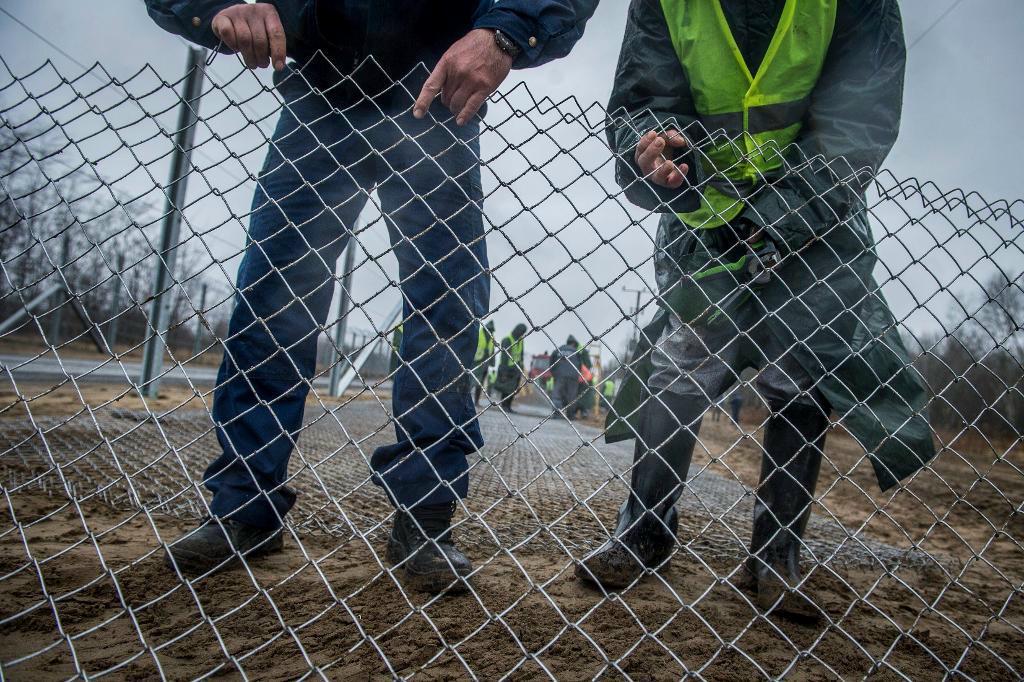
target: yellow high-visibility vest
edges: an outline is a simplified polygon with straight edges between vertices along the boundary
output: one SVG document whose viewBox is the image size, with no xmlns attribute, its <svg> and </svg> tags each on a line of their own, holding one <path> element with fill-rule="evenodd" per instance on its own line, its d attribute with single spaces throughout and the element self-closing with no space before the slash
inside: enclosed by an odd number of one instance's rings
<svg viewBox="0 0 1024 682">
<path fill-rule="evenodd" d="M 489 331 L 484 325 L 480 325 L 478 340 L 478 344 L 474 359 L 475 363 L 480 363 L 492 357 L 494 353 L 494 340 Z"/>
<path fill-rule="evenodd" d="M 505 337 L 509 344 L 506 353 L 502 353 L 502 363 L 507 367 L 517 366 L 522 369 L 523 363 L 524 344 L 522 339 L 517 340 L 510 334 Z"/>
<path fill-rule="evenodd" d="M 737 45 L 718 0 L 660 0 L 674 48 L 689 79 L 692 96 L 701 122 L 711 135 L 710 141 L 692 154 L 709 180 L 702 188 L 701 206 L 695 211 L 677 214 L 684 223 L 695 228 L 716 228 L 734 219 L 745 208 L 744 198 L 764 182 L 764 174 L 782 167 L 784 150 L 796 140 L 831 42 L 836 12 L 836 0 L 786 0 L 775 34 L 756 73 L 751 73 Z"/>
<path fill-rule="evenodd" d="M 606 398 L 610 399 L 614 397 L 615 391 L 615 382 L 609 379 L 603 382 L 602 389 L 603 394 Z"/>
</svg>

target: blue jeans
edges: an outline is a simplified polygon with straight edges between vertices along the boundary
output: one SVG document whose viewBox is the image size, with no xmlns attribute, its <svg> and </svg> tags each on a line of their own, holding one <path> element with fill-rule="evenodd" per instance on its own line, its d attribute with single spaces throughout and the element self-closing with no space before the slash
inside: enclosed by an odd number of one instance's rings
<svg viewBox="0 0 1024 682">
<path fill-rule="evenodd" d="M 335 284 L 335 265 L 372 190 L 376 187 L 398 265 L 404 305 L 404 330 L 400 351 L 403 363 L 394 378 L 392 402 L 397 442 L 377 449 L 370 458 L 375 478 L 396 505 L 441 504 L 468 495 L 467 455 L 483 445 L 468 380 L 477 344 L 479 319 L 488 311 L 490 285 L 481 211 L 478 122 L 456 128 L 449 112 L 436 100 L 428 117 L 417 121 L 410 114 L 417 80 L 375 100 L 336 109 L 294 73 L 275 79 L 286 104 L 276 127 L 253 201 L 247 245 L 237 278 L 237 294 L 214 399 L 213 416 L 223 453 L 207 469 L 204 482 L 213 495 L 211 513 L 263 528 L 277 527 L 294 503 L 297 494 L 285 485 L 289 458 L 302 427 L 304 405 L 315 370 L 317 338 L 327 318 Z"/>
</svg>

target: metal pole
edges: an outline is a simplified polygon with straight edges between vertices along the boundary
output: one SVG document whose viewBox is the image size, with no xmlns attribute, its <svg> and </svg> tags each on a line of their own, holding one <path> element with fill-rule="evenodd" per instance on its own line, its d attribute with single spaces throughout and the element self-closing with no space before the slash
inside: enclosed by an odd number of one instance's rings
<svg viewBox="0 0 1024 682">
<path fill-rule="evenodd" d="M 383 332 L 370 344 L 364 344 L 362 350 L 341 377 L 339 381 L 338 390 L 340 396 L 346 390 L 357 377 L 358 373 L 382 342 L 387 343 L 387 335 Z M 403 303 L 400 301 L 380 326 L 381 330 L 387 330 L 399 319 L 403 310 Z"/>
<path fill-rule="evenodd" d="M 68 299 L 62 301 L 59 292 L 54 297 L 55 305 L 51 314 L 50 325 L 50 345 L 57 346 L 59 342 L 60 330 L 62 323 L 62 313 L 64 305 L 70 301 L 72 297 L 70 292 L 65 289 L 60 275 L 60 267 L 67 264 L 70 248 L 70 237 L 71 233 L 69 226 L 64 232 L 61 244 L 61 250 L 57 267 L 56 276 L 61 283 L 60 285 Z"/>
<path fill-rule="evenodd" d="M 118 276 L 113 279 L 114 289 L 112 293 L 112 307 L 113 315 L 108 327 L 108 344 L 111 350 L 116 353 L 116 347 L 121 314 L 119 310 L 121 299 L 121 291 L 123 286 L 122 277 L 124 269 L 124 254 L 118 254 L 116 266 Z"/>
<path fill-rule="evenodd" d="M 192 354 L 194 358 L 199 355 L 201 349 L 201 345 L 203 326 L 202 315 L 205 311 L 208 286 L 206 283 L 203 283 L 201 288 L 199 306 L 196 312 L 196 326 L 194 334 L 193 352 Z"/>
<path fill-rule="evenodd" d="M 164 336 L 168 328 L 173 296 L 167 296 L 172 281 L 180 238 L 181 211 L 186 199 L 187 182 L 204 76 L 202 67 L 206 57 L 206 49 L 189 48 L 188 63 L 180 108 L 165 209 L 166 213 L 161 233 L 160 246 L 150 317 L 152 332 L 145 344 L 140 381 L 142 394 L 146 397 L 156 398 L 159 394 L 159 380 L 166 346 Z"/>
<path fill-rule="evenodd" d="M 21 308 L 17 310 L 9 317 L 0 323 L 0 335 L 15 327 L 20 321 L 23 318 L 30 315 L 32 310 L 36 307 L 51 299 L 58 292 L 64 289 L 63 283 L 52 285 L 35 297 L 29 301 Z"/>
<path fill-rule="evenodd" d="M 342 274 L 341 289 L 339 294 L 338 311 L 334 337 L 334 349 L 332 349 L 332 367 L 330 376 L 329 393 L 333 398 L 341 395 L 339 388 L 342 375 L 342 367 L 344 360 L 344 342 L 347 325 L 347 318 L 351 303 L 350 295 L 355 255 L 355 239 L 353 234 L 349 239 L 346 249 Z"/>
<path fill-rule="evenodd" d="M 634 349 L 638 347 L 640 340 L 640 324 L 639 320 L 635 319 L 639 314 L 640 310 L 640 302 L 643 289 L 633 289 L 623 286 L 623 291 L 637 294 L 636 295 L 636 305 L 633 312 L 634 316 L 634 320 L 635 332 L 632 336 L 633 340 L 629 352 L 632 353 Z"/>
</svg>

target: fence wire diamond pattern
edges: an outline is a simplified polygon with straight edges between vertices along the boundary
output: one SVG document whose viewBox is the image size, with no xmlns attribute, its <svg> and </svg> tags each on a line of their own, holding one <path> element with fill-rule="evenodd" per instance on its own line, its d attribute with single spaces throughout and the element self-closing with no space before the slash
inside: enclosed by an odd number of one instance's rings
<svg viewBox="0 0 1024 682">
<path fill-rule="evenodd" d="M 181 131 L 174 126 L 186 82 L 168 83 L 148 67 L 119 80 L 99 65 L 72 79 L 49 63 L 0 84 L 0 314 L 0 474 L 5 506 L 0 532 L 0 671 L 11 678 L 268 676 L 653 678 L 769 676 L 1006 679 L 1023 674 L 1024 365 L 1021 202 L 994 201 L 883 172 L 873 177 L 838 160 L 803 159 L 788 172 L 830 174 L 833 191 L 868 190 L 858 220 L 840 216 L 818 239 L 836 258 L 832 268 L 807 265 L 819 286 L 856 267 L 834 245 L 856 236 L 873 265 L 854 303 L 833 312 L 809 302 L 813 333 L 830 332 L 857 357 L 864 330 L 907 346 L 892 377 L 875 374 L 873 394 L 825 417 L 818 402 L 835 367 L 807 384 L 787 359 L 808 343 L 799 328 L 782 348 L 767 348 L 756 331 L 780 314 L 734 294 L 761 295 L 726 266 L 730 293 L 699 300 L 700 314 L 684 322 L 671 289 L 656 284 L 679 243 L 655 238 L 657 215 L 632 206 L 616 182 L 605 126 L 630 124 L 593 105 L 537 98 L 522 84 L 493 95 L 484 124 L 457 129 L 439 107 L 419 124 L 408 123 L 413 94 L 401 79 L 381 98 L 346 80 L 328 87 L 292 70 L 271 90 L 247 73 L 226 82 L 207 64 L 200 98 L 191 98 L 188 195 L 163 179 Z M 614 589 L 589 583 L 585 561 L 617 535 L 617 515 L 638 467 L 632 442 L 607 439 L 605 412 L 623 419 L 680 405 L 677 397 L 641 396 L 644 407 L 620 415 L 603 394 L 641 376 L 636 350 L 650 344 L 676 382 L 692 382 L 706 400 L 692 421 L 669 409 L 657 438 L 640 449 L 669 484 L 647 505 L 674 535 L 669 554 Z M 284 522 L 284 551 L 195 575 L 166 564 L 167 546 L 211 512 L 206 467 L 227 448 L 242 451 L 255 423 L 259 442 L 236 461 L 249 476 L 268 476 L 262 463 L 290 452 L 290 463 L 249 508 L 299 494 Z M 474 566 L 441 595 L 411 589 L 386 550 L 397 498 L 419 503 L 468 483 L 469 495 L 458 501 L 452 533 Z M 925 405 L 909 405 L 910 421 L 926 415 L 937 454 L 893 488 L 878 490 L 875 452 L 904 431 L 869 444 L 843 425 L 856 413 L 884 422 L 873 399 L 909 374 L 924 387 Z M 748 569 L 771 482 L 790 470 L 789 498 L 812 500 L 809 517 L 774 518 L 774 537 L 796 537 L 802 578 L 788 589 L 806 608 L 798 613 L 766 613 Z M 436 436 L 467 444 L 466 472 L 453 477 L 422 441 L 392 467 L 418 460 L 441 482 L 417 493 L 397 492 L 376 458 L 423 413 Z M 774 464 L 769 442 L 789 430 L 801 433 L 793 415 L 816 405 L 825 443 L 816 480 L 796 481 L 811 445 Z M 545 364 L 570 332 L 589 353 L 587 374 L 557 386 Z M 518 322 L 525 326 L 523 367 L 513 366 L 517 389 L 497 391 L 491 371 L 513 357 L 501 337 Z M 683 485 L 665 452 L 691 437 L 695 452 Z M 497 320 L 497 349 L 477 355 L 479 323 Z M 892 320 L 850 319 L 885 296 Z M 647 324 L 661 307 L 677 311 L 667 330 L 653 337 Z M 689 331 L 724 313 L 726 340 Z M 182 218 L 178 238 L 162 246 L 161 229 L 169 212 Z M 724 133 L 690 129 L 697 156 Z M 146 346 L 159 354 L 155 377 L 140 381 Z M 735 360 L 743 343 L 759 356 L 760 373 Z M 809 250 L 784 257 L 806 265 Z M 736 310 L 762 310 L 742 323 Z"/>
</svg>

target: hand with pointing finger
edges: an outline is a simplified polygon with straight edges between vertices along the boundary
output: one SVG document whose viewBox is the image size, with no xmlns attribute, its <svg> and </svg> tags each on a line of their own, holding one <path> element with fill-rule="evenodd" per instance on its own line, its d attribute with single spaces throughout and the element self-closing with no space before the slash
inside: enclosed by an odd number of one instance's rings
<svg viewBox="0 0 1024 682">
<path fill-rule="evenodd" d="M 286 53 L 286 36 L 277 11 L 274 5 L 267 3 L 233 4 L 217 13 L 211 23 L 211 28 L 216 37 L 220 40 L 231 50 L 240 53 L 248 69 L 264 68 L 272 64 L 277 72 L 284 68 Z"/>
<path fill-rule="evenodd" d="M 636 148 L 635 160 L 643 176 L 651 182 L 665 188 L 675 189 L 681 186 L 689 169 L 688 165 L 683 163 L 678 164 L 671 160 L 677 150 L 685 148 L 688 144 L 686 138 L 676 130 L 671 128 L 662 132 L 650 131 L 640 138 Z"/>
<path fill-rule="evenodd" d="M 494 32 L 488 29 L 474 29 L 450 47 L 441 58 L 423 86 L 414 106 L 413 115 L 417 118 L 423 118 L 433 99 L 440 93 L 441 101 L 456 117 L 456 125 L 463 125 L 475 115 L 488 96 L 501 84 L 511 69 L 513 58 L 499 47 L 495 41 Z"/>
</svg>

